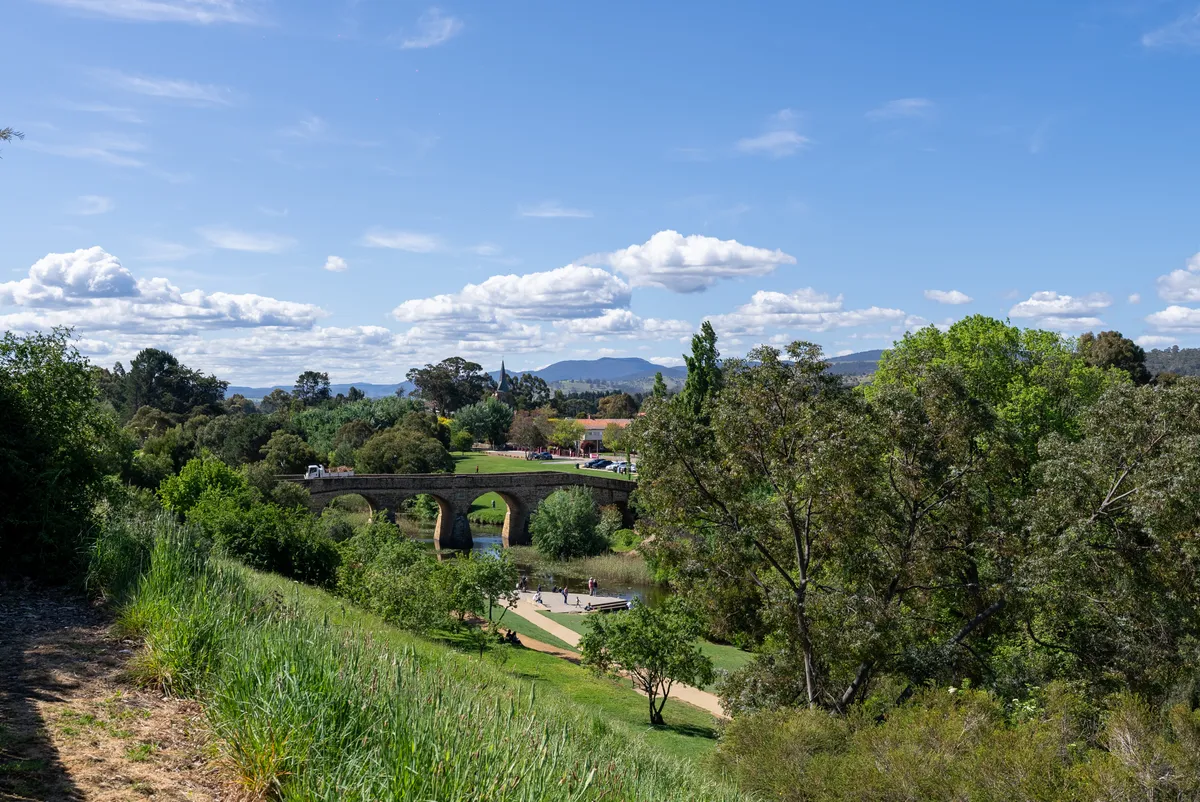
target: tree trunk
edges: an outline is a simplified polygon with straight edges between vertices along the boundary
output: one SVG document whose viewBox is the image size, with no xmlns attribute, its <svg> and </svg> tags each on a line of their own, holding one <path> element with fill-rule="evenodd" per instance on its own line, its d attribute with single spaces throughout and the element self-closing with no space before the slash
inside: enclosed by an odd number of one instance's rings
<svg viewBox="0 0 1200 802">
<path fill-rule="evenodd" d="M 648 698 L 650 721 L 651 725 L 662 725 L 665 723 L 660 710 L 655 707 L 655 698 L 651 694 Z"/>
</svg>

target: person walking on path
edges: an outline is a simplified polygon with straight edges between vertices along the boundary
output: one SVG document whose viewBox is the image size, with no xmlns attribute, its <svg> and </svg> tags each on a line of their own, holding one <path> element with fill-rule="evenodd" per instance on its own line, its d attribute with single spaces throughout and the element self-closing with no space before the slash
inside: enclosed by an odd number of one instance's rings
<svg viewBox="0 0 1200 802">
<path fill-rule="evenodd" d="M 594 596 L 596 588 L 596 581 L 594 577 L 589 577 L 588 582 L 588 586 L 589 596 Z"/>
<path fill-rule="evenodd" d="M 568 589 L 565 583 L 562 588 L 562 592 L 563 596 L 564 604 L 568 604 Z"/>
</svg>

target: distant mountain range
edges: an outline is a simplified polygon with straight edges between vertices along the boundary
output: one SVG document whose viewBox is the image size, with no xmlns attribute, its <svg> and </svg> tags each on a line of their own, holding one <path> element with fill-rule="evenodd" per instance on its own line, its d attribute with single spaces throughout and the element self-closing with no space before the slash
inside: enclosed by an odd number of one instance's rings
<svg viewBox="0 0 1200 802">
<path fill-rule="evenodd" d="M 552 390 L 567 392 L 578 392 L 592 390 L 606 390 L 632 392 L 648 392 L 652 387 L 656 373 L 661 372 L 668 387 L 674 391 L 682 387 L 687 373 L 686 366 L 664 367 L 639 357 L 606 357 L 592 360 L 568 360 L 557 362 L 539 370 L 508 370 L 510 376 L 530 373 L 545 380 Z M 875 350 L 828 358 L 833 373 L 848 376 L 865 376 L 874 372 L 883 350 Z M 396 384 L 380 384 L 361 382 L 331 384 L 333 394 L 346 394 L 352 385 L 366 393 L 367 397 L 373 398 L 394 395 L 397 389 L 403 389 L 406 394 L 415 388 L 409 381 Z M 260 400 L 276 388 L 291 392 L 290 386 L 251 387 L 231 385 L 227 390 L 226 397 L 238 394 L 252 400 Z M 498 381 L 499 369 L 489 373 Z"/>
</svg>

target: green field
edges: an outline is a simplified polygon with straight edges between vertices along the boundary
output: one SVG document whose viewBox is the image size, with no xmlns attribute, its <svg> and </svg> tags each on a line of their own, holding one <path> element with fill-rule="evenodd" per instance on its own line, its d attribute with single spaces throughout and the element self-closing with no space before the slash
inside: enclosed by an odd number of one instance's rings
<svg viewBox="0 0 1200 802">
<path fill-rule="evenodd" d="M 607 471 L 576 468 L 574 462 L 554 460 L 544 461 L 536 461 L 472 453 L 454 456 L 456 473 L 474 473 L 477 467 L 479 473 L 500 473 L 539 472 L 552 470 L 622 479 L 628 480 L 623 476 Z"/>
<path fill-rule="evenodd" d="M 716 670 L 733 671 L 742 667 L 751 661 L 755 655 L 733 646 L 713 643 L 702 639 L 699 643 L 701 651 L 711 659 Z M 582 635 L 587 631 L 587 614 L 563 613 L 557 613 L 545 612 L 544 615 Z M 705 686 L 706 690 L 711 690 L 711 686 Z"/>
</svg>

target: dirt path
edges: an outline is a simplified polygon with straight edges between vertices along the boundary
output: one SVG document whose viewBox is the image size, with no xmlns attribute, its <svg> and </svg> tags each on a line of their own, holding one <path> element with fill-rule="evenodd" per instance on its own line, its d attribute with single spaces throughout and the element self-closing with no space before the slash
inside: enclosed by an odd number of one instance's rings
<svg viewBox="0 0 1200 802">
<path fill-rule="evenodd" d="M 577 646 L 580 640 L 580 634 L 544 615 L 531 602 L 521 599 L 509 610 L 570 645 Z M 715 694 L 687 685 L 676 683 L 671 689 L 671 697 L 691 704 L 723 719 L 729 718 L 721 706 L 719 698 Z M 534 641 L 544 648 L 532 647 L 538 650 L 565 656 L 563 650 Z M 523 642 L 530 640 L 522 637 Z"/>
<path fill-rule="evenodd" d="M 115 639 L 106 620 L 84 600 L 66 594 L 0 584 L 0 800 L 217 800 L 237 798 L 236 789 L 225 784 L 204 729 L 199 707 L 191 702 L 167 699 L 131 685 L 122 675 L 135 644 Z"/>
</svg>

